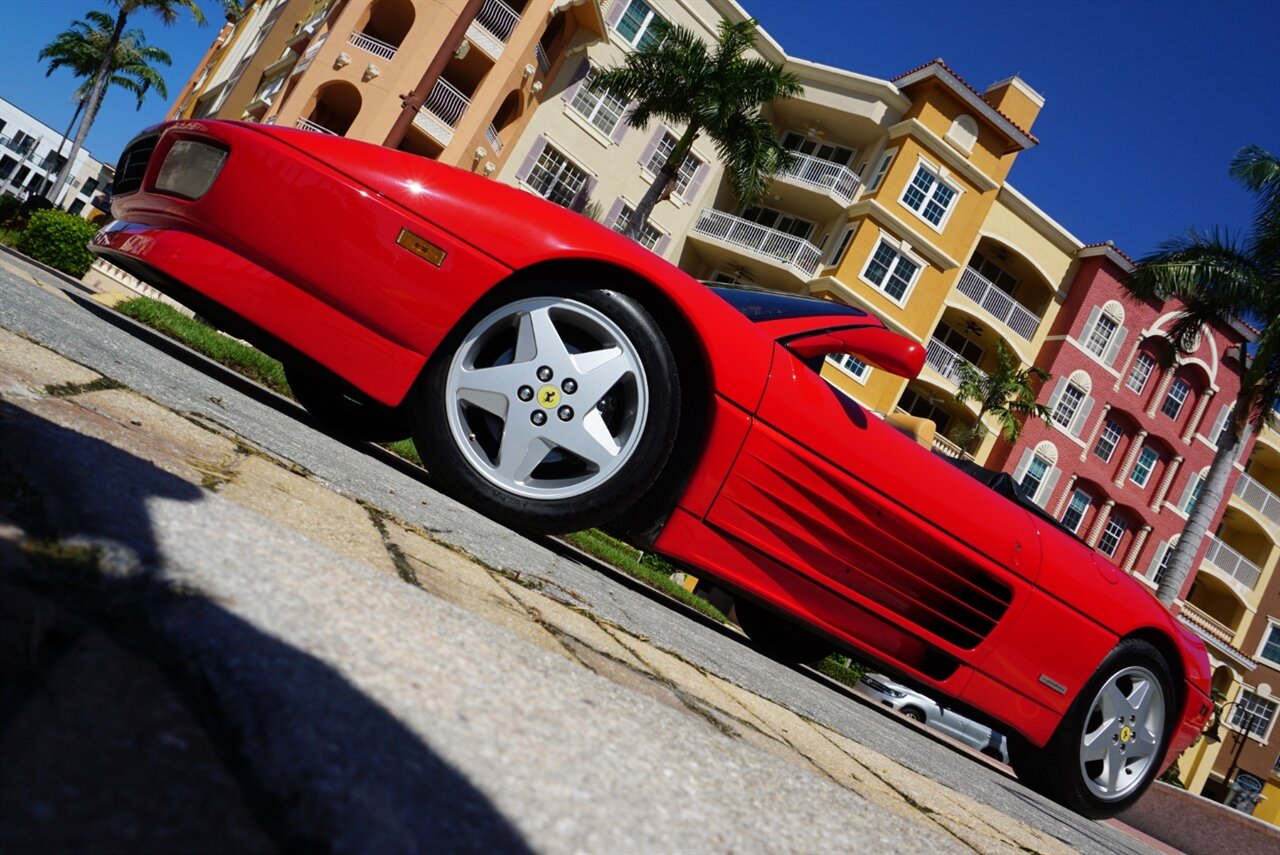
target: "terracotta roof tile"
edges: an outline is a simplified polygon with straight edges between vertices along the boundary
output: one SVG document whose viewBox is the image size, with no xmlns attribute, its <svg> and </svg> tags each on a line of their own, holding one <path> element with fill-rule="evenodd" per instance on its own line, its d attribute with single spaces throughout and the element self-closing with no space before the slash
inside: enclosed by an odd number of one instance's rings
<svg viewBox="0 0 1280 855">
<path fill-rule="evenodd" d="M 1036 136 L 1020 126 L 1008 116 L 985 100 L 984 95 L 948 66 L 943 59 L 938 58 L 910 70 L 904 73 L 892 78 L 890 82 L 895 82 L 934 65 L 939 66 L 958 82 L 967 88 L 999 115 L 1007 121 L 1020 132 L 1039 145 L 1039 141 Z"/>
</svg>

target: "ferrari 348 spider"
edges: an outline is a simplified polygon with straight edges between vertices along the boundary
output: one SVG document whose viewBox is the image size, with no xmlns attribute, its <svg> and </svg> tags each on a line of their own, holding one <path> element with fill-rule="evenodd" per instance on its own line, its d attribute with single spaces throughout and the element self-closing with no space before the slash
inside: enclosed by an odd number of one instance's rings
<svg viewBox="0 0 1280 855">
<path fill-rule="evenodd" d="M 638 245 L 579 215 L 521 191 L 424 158 L 326 135 L 253 124 L 184 120 L 147 129 L 130 143 L 119 161 L 110 224 L 93 238 L 93 251 L 281 359 L 299 400 L 317 419 L 351 435 L 378 440 L 412 436 L 436 484 L 491 517 L 520 530 L 555 533 L 602 525 L 734 591 L 747 634 L 778 655 L 800 659 L 834 647 L 855 653 L 1010 735 L 1014 770 L 1031 786 L 1091 817 L 1120 812 L 1199 733 L 1212 709 L 1205 648 L 1139 585 L 974 466 L 967 471 L 924 448 L 823 381 L 818 370 L 826 354 L 848 354 L 908 378 L 922 369 L 923 349 L 867 313 L 835 302 L 703 285 Z"/>
</svg>

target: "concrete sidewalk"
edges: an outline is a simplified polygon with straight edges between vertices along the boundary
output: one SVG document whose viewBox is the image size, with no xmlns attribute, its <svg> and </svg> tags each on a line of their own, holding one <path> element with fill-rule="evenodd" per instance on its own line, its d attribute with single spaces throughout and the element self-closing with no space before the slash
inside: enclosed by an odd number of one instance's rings
<svg viewBox="0 0 1280 855">
<path fill-rule="evenodd" d="M 494 571 L 383 510 L 342 495 L 295 465 L 279 461 L 210 421 L 175 413 L 24 338 L 0 329 L 0 582 L 0 673 L 6 674 L 0 706 L 0 849 L 255 851 L 320 846 L 346 851 L 511 850 L 616 852 L 737 851 L 1066 852 L 1065 844 L 575 607 L 573 594 L 516 570 Z"/>
</svg>

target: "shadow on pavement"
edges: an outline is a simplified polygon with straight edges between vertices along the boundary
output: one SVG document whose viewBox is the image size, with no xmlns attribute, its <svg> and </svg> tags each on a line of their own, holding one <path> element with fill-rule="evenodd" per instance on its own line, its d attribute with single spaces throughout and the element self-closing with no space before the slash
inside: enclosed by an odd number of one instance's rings
<svg viewBox="0 0 1280 855">
<path fill-rule="evenodd" d="M 520 835 L 490 801 L 400 722 L 322 660 L 274 638 L 201 592 L 169 583 L 147 506 L 157 499 L 204 502 L 209 494 L 141 459 L 0 400 L 0 757 L 0 851 L 388 851 L 529 851 Z"/>
</svg>

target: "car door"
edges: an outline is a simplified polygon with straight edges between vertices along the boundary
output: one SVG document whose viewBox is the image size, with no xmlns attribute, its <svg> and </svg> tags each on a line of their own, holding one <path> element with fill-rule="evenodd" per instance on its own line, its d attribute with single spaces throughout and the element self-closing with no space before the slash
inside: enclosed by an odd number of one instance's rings
<svg viewBox="0 0 1280 855">
<path fill-rule="evenodd" d="M 706 518 L 707 522 L 821 586 L 830 594 L 888 620 L 960 658 L 969 658 L 1005 614 L 1012 602 L 1011 572 L 1033 580 L 1040 565 L 1039 539 L 1025 512 L 889 426 L 831 386 L 801 360 L 777 344 L 773 370 L 748 437 Z"/>
</svg>

